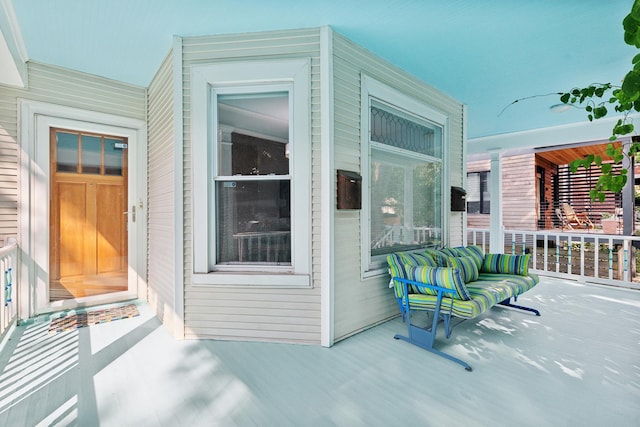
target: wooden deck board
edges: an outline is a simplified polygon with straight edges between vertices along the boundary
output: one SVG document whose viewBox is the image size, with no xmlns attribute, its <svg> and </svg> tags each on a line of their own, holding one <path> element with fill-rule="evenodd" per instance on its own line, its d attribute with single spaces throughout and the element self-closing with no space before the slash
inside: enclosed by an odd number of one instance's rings
<svg viewBox="0 0 640 427">
<path fill-rule="evenodd" d="M 585 285 L 560 279 L 542 278 L 542 283 L 519 299 L 520 303 L 541 309 L 542 317 L 495 307 L 484 316 L 458 326 L 449 342 L 440 336 L 439 347 L 467 360 L 475 369 L 470 374 L 457 365 L 404 342 L 392 340 L 394 334 L 405 330 L 399 318 L 342 341 L 329 349 L 316 346 L 243 342 L 173 340 L 144 302 L 139 305 L 141 316 L 52 335 L 47 334 L 47 322 L 18 326 L 0 354 L 0 425 L 203 426 L 293 426 L 498 425 L 599 425 L 640 426 L 640 382 L 639 378 L 640 292 Z"/>
</svg>

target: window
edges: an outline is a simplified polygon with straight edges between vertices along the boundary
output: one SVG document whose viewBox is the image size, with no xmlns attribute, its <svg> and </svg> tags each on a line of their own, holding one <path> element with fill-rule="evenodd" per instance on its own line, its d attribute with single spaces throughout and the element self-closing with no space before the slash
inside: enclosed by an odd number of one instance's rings
<svg viewBox="0 0 640 427">
<path fill-rule="evenodd" d="M 467 213 L 471 213 L 490 214 L 490 196 L 488 183 L 490 179 L 490 171 L 484 171 L 482 172 L 473 172 L 467 174 Z"/>
<path fill-rule="evenodd" d="M 215 227 L 212 237 L 215 246 L 215 265 L 252 264 L 275 265 L 291 265 L 291 182 L 289 162 L 289 92 L 268 92 L 245 94 L 226 94 L 222 91 L 213 91 L 217 103 L 218 133 L 217 158 L 212 197 L 215 201 Z"/>
<path fill-rule="evenodd" d="M 391 252 L 441 245 L 443 236 L 443 139 L 445 118 L 440 114 L 415 101 L 396 92 L 388 87 L 369 79 L 365 79 L 368 96 L 366 100 L 369 132 L 367 141 L 362 141 L 368 152 L 368 187 L 367 207 L 363 206 L 364 223 L 369 225 L 363 241 L 364 271 L 376 271 L 385 265 L 386 255 Z"/>
<path fill-rule="evenodd" d="M 194 67 L 192 88 L 193 92 L 194 246 L 194 282 L 202 284 L 236 284 L 309 286 L 310 246 L 310 191 L 309 65 L 307 60 L 286 61 L 225 63 Z"/>
</svg>

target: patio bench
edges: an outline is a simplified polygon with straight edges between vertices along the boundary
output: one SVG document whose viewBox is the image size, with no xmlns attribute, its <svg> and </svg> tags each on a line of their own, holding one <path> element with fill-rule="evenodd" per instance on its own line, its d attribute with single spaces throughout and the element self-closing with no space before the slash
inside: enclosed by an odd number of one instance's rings
<svg viewBox="0 0 640 427">
<path fill-rule="evenodd" d="M 529 255 L 485 254 L 479 245 L 436 250 L 429 249 L 413 252 L 399 252 L 388 255 L 387 260 L 391 277 L 390 285 L 394 290 L 403 319 L 408 328 L 407 336 L 397 334 L 393 338 L 403 340 L 462 365 L 468 371 L 472 370 L 471 366 L 462 360 L 435 348 L 434 345 L 438 324 L 442 321 L 446 338 L 450 338 L 453 327 L 465 320 L 476 318 L 497 304 L 534 313 L 540 317 L 539 310 L 514 304 L 518 296 L 532 288 L 539 282 L 538 276 L 528 272 Z M 413 324 L 411 315 L 413 311 L 425 311 L 432 314 L 431 324 L 424 327 Z M 454 326 L 452 321 L 452 317 L 460 319 Z"/>
</svg>

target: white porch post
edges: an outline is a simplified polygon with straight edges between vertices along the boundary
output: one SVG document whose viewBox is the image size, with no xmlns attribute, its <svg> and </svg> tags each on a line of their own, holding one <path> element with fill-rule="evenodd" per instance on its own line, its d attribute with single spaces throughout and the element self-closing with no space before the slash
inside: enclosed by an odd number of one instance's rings
<svg viewBox="0 0 640 427">
<path fill-rule="evenodd" d="M 491 158 L 490 189 L 490 253 L 504 253 L 503 223 L 502 206 L 502 192 L 501 151 L 492 151 L 490 154 Z"/>
<path fill-rule="evenodd" d="M 634 171 L 634 165 L 630 158 L 625 156 L 622 163 L 622 167 L 628 169 L 627 181 L 625 186 L 622 191 L 623 223 L 623 234 L 628 236 L 633 235 L 634 207 L 634 184 L 635 180 Z M 623 152 L 628 153 L 632 143 L 632 139 L 629 138 L 623 142 Z"/>
</svg>

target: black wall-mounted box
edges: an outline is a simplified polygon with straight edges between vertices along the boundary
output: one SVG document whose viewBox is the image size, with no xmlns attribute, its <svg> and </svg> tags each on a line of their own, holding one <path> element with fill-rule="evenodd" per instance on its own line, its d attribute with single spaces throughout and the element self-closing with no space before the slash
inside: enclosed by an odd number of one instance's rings
<svg viewBox="0 0 640 427">
<path fill-rule="evenodd" d="M 456 212 L 462 212 L 466 211 L 466 192 L 462 187 L 457 187 L 451 186 L 451 211 Z"/>
<path fill-rule="evenodd" d="M 362 177 L 358 174 L 354 172 L 342 170 L 337 170 L 337 209 L 361 209 Z"/>
</svg>

